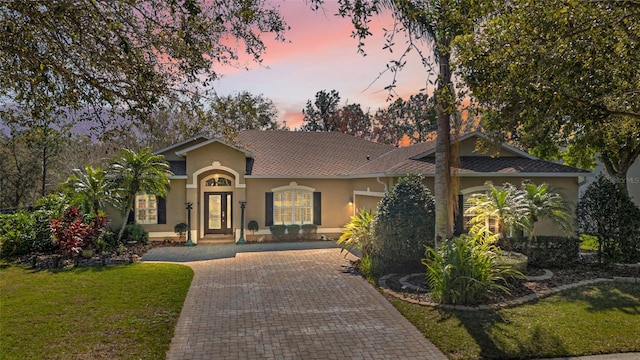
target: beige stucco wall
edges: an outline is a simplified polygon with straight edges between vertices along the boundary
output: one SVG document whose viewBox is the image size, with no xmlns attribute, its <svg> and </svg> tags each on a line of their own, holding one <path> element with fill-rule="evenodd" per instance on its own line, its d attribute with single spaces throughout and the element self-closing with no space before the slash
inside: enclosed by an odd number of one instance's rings
<svg viewBox="0 0 640 360">
<path fill-rule="evenodd" d="M 152 240 L 162 240 L 179 236 L 174 231 L 175 225 L 182 222 L 187 223 L 187 213 L 185 205 L 186 200 L 185 188 L 186 180 L 182 179 L 173 179 L 169 182 L 171 187 L 166 198 L 166 224 L 154 224 L 144 225 L 145 229 L 149 232 Z"/>
</svg>

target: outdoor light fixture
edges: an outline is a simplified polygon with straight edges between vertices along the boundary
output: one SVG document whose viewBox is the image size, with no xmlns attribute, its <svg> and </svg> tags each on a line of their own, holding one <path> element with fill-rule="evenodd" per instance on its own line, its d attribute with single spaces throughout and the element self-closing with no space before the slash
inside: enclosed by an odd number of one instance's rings
<svg viewBox="0 0 640 360">
<path fill-rule="evenodd" d="M 350 197 L 348 203 L 349 206 L 352 206 L 353 204 L 353 199 L 354 198 Z"/>
<path fill-rule="evenodd" d="M 185 202 L 187 213 L 188 213 L 187 224 L 188 222 L 187 229 L 187 240 L 185 244 L 187 246 L 191 246 L 196 245 L 192 242 L 191 233 L 191 212 L 193 204 L 194 203 L 188 202 L 186 204 Z"/>
<path fill-rule="evenodd" d="M 237 244 L 245 244 L 246 242 L 244 235 L 244 229 L 245 215 L 246 201 L 239 201 L 241 210 L 241 222 L 240 237 L 236 243 Z"/>
</svg>

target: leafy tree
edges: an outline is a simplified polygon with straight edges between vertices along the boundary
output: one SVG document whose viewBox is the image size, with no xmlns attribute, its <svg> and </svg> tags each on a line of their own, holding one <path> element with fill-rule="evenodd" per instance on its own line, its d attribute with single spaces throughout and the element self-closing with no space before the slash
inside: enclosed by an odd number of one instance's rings
<svg viewBox="0 0 640 360">
<path fill-rule="evenodd" d="M 640 73 L 637 65 L 640 61 L 640 5 L 634 1 L 576 1 L 554 0 L 542 2 L 520 0 L 508 2 L 497 7 L 477 25 L 474 32 L 459 38 L 457 44 L 460 75 L 469 87 L 473 96 L 483 109 L 483 127 L 498 140 L 510 138 L 541 157 L 553 159 L 561 156 L 561 150 L 567 148 L 570 152 L 563 157 L 569 162 L 578 165 L 592 165 L 594 154 L 598 153 L 608 175 L 619 181 L 625 181 L 628 168 L 640 154 Z"/>
<path fill-rule="evenodd" d="M 337 116 L 340 100 L 340 96 L 337 90 L 332 90 L 329 92 L 325 90 L 322 90 L 316 93 L 314 102 L 308 101 L 307 102 L 305 109 L 303 109 L 303 124 L 300 129 L 303 131 L 334 131 L 335 116 Z"/>
<path fill-rule="evenodd" d="M 574 228 L 572 220 L 570 207 L 566 200 L 559 192 L 555 191 L 546 183 L 538 185 L 530 182 L 523 183 L 520 191 L 524 194 L 527 205 L 527 229 L 530 237 L 535 237 L 535 224 L 541 219 L 548 219 L 561 229 L 568 232 Z"/>
<path fill-rule="evenodd" d="M 600 262 L 625 262 L 632 263 L 640 260 L 640 210 L 632 201 L 623 189 L 622 184 L 613 182 L 601 175 L 588 188 L 580 199 L 577 209 L 578 228 L 581 233 L 597 237 L 598 245 L 598 258 Z"/>
<path fill-rule="evenodd" d="M 4 134 L 0 134 L 0 167 L 3 171 L 0 171 L 0 207 L 20 207 L 32 204 L 36 197 L 39 178 L 41 170 L 36 159 L 26 143 L 27 134 L 24 132 L 12 133 L 10 137 Z"/>
<path fill-rule="evenodd" d="M 457 184 L 452 173 L 452 163 L 455 159 L 451 150 L 451 124 L 457 127 L 455 113 L 459 104 L 452 77 L 454 71 L 451 60 L 453 53 L 453 42 L 456 37 L 463 35 L 471 30 L 475 16 L 480 16 L 482 2 L 454 0 L 365 0 L 359 1 L 339 0 L 339 15 L 351 18 L 354 27 L 353 36 L 359 38 L 359 47 L 361 51 L 365 40 L 370 34 L 370 18 L 384 9 L 389 9 L 398 23 L 391 32 L 403 31 L 408 37 L 407 47 L 400 59 L 392 61 L 388 68 L 396 74 L 406 63 L 405 58 L 408 53 L 414 50 L 420 55 L 429 72 L 438 75 L 435 82 L 434 101 L 437 123 L 437 135 L 435 151 L 436 174 L 434 184 L 436 211 L 436 220 L 435 235 L 438 243 L 451 236 L 453 232 L 453 217 L 457 196 Z M 312 0 L 312 4 L 321 4 L 323 0 Z M 427 56 L 426 51 L 432 52 L 433 57 Z M 388 36 L 389 41 L 393 43 L 393 36 Z M 386 88 L 393 90 L 395 83 Z M 428 49 L 423 49 L 419 45 L 425 45 Z"/>
<path fill-rule="evenodd" d="M 418 267 L 426 246 L 434 246 L 435 207 L 434 200 L 429 190 L 422 182 L 422 177 L 415 175 L 408 175 L 400 180 L 384 197 L 379 204 L 373 225 L 373 247 L 376 251 L 375 257 L 378 264 L 387 270 L 394 270 Z"/>
<path fill-rule="evenodd" d="M 97 218 L 104 209 L 106 203 L 112 201 L 112 185 L 106 177 L 103 169 L 99 167 L 95 168 L 89 165 L 85 165 L 84 172 L 79 169 L 75 169 L 73 174 L 69 178 L 61 187 L 71 194 L 74 200 L 73 202 L 79 204 L 86 213 L 91 213 Z"/>
<path fill-rule="evenodd" d="M 399 98 L 389 105 L 387 109 L 379 111 L 375 117 L 379 116 L 394 119 L 393 123 L 395 124 L 404 137 L 406 136 L 410 143 L 418 143 L 430 140 L 430 138 L 436 130 L 436 122 L 437 118 L 434 103 L 434 98 L 427 95 L 421 92 L 421 94 L 411 95 L 407 101 Z M 385 131 L 386 127 L 380 130 Z"/>
<path fill-rule="evenodd" d="M 0 37 L 0 97 L 33 120 L 52 118 L 75 110 L 77 116 L 106 122 L 107 114 L 131 115 L 130 119 L 142 121 L 155 110 L 176 101 L 185 104 L 196 105 L 203 93 L 194 89 L 207 88 L 219 75 L 212 64 L 238 64 L 239 48 L 259 63 L 266 48 L 261 39 L 262 34 L 272 34 L 280 41 L 287 27 L 276 8 L 264 0 L 235 1 L 231 0 L 214 1 L 136 0 L 129 1 L 93 0 L 27 1 L 11 0 L 0 3 L 0 18 L 4 20 Z"/>
<path fill-rule="evenodd" d="M 220 97 L 216 96 L 209 104 L 209 109 L 202 117 L 193 119 L 185 118 L 178 120 L 178 127 L 185 130 L 179 132 L 193 136 L 200 134 L 222 137 L 230 141 L 233 140 L 239 131 L 250 129 L 273 130 L 283 129 L 283 127 L 277 120 L 277 110 L 272 100 L 267 98 L 262 95 L 253 95 L 247 91 L 236 94 Z"/>
<path fill-rule="evenodd" d="M 126 220 L 134 207 L 136 194 L 141 192 L 153 194 L 160 197 L 166 196 L 169 188 L 169 179 L 170 169 L 169 164 L 165 161 L 161 155 L 155 155 L 147 148 L 141 150 L 137 153 L 128 149 L 122 149 L 120 156 L 109 161 L 109 167 L 106 172 L 107 176 L 111 176 L 116 188 L 114 195 L 117 205 L 123 216 L 124 221 L 118 235 L 118 241 L 121 239 L 127 224 Z"/>
</svg>

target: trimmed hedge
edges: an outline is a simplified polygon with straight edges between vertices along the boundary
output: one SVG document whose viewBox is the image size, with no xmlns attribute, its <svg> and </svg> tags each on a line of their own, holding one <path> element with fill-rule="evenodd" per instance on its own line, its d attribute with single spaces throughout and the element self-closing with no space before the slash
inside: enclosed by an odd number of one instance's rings
<svg viewBox="0 0 640 360">
<path fill-rule="evenodd" d="M 285 239 L 285 234 L 287 229 L 286 225 L 274 225 L 270 226 L 270 231 L 272 235 L 274 241 L 284 241 Z"/>
<path fill-rule="evenodd" d="M 535 267 L 554 267 L 558 268 L 567 267 L 579 260 L 580 242 L 578 238 L 558 236 L 539 236 L 531 240 L 528 257 L 528 265 Z M 512 243 L 516 252 L 524 252 L 525 246 L 527 238 L 521 239 L 512 239 Z"/>
</svg>

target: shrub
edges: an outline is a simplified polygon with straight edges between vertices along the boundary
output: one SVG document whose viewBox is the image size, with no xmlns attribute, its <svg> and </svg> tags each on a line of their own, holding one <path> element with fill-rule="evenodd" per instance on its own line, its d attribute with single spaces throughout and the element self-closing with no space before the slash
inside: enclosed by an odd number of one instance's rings
<svg viewBox="0 0 640 360">
<path fill-rule="evenodd" d="M 94 248 L 96 240 L 101 236 L 105 229 L 105 222 L 103 216 L 88 218 L 86 223 L 84 217 L 76 207 L 72 206 L 65 211 L 62 217 L 52 219 L 50 223 L 51 230 L 63 254 L 69 257 L 76 255 L 84 248 Z"/>
<path fill-rule="evenodd" d="M 579 258 L 580 246 L 580 242 L 577 238 L 560 236 L 538 236 L 531 239 L 520 239 L 514 240 L 514 250 L 522 253 L 527 246 L 527 241 L 529 241 L 529 248 L 528 261 L 529 265 L 537 267 L 555 267 L 559 268 L 568 267 L 574 264 Z"/>
<path fill-rule="evenodd" d="M 187 230 L 188 225 L 185 223 L 179 223 L 175 225 L 174 229 L 175 233 L 179 235 L 179 236 L 181 240 Z"/>
<path fill-rule="evenodd" d="M 632 201 L 620 184 L 612 182 L 601 175 L 587 189 L 580 200 L 577 209 L 578 226 L 581 233 L 597 237 L 598 247 L 598 261 L 603 262 L 615 262 L 632 263 L 640 260 L 640 210 Z"/>
<path fill-rule="evenodd" d="M 353 252 L 354 250 L 360 252 L 362 257 L 373 255 L 372 234 L 373 214 L 365 209 L 361 209 L 356 216 L 351 216 L 351 220 L 343 228 L 341 235 L 337 241 L 337 244 L 341 246 L 343 253 L 345 250 Z"/>
<path fill-rule="evenodd" d="M 259 226 L 257 221 L 253 220 L 252 220 L 248 222 L 247 227 L 248 230 L 253 232 L 254 233 L 259 230 Z"/>
<path fill-rule="evenodd" d="M 127 224 L 125 230 L 123 237 L 128 241 L 139 242 L 145 244 L 148 242 L 149 236 L 148 232 L 139 224 Z"/>
<path fill-rule="evenodd" d="M 303 240 L 304 239 L 309 239 L 314 238 L 317 232 L 317 225 L 313 224 L 303 224 L 301 227 Z"/>
<path fill-rule="evenodd" d="M 483 241 L 478 240 L 466 235 L 462 236 L 447 240 L 438 252 L 429 246 L 425 253 L 425 258 L 421 261 L 427 268 L 426 274 L 431 292 L 431 296 L 441 303 L 450 304 L 463 304 L 468 305 L 477 303 L 488 298 L 492 293 L 497 291 L 509 293 L 509 289 L 504 284 L 507 278 L 520 273 L 500 263 L 499 249 L 495 246 Z"/>
<path fill-rule="evenodd" d="M 286 231 L 289 239 L 291 240 L 298 239 L 298 238 L 300 231 L 300 225 L 296 224 L 291 224 L 286 226 Z"/>
<path fill-rule="evenodd" d="M 385 196 L 380 202 L 374 219 L 373 232 L 373 246 L 376 250 L 376 264 L 383 267 L 385 271 L 392 271 L 403 269 L 419 268 L 421 259 L 424 253 L 425 246 L 433 246 L 435 230 L 435 205 L 433 197 L 428 189 L 422 184 L 422 177 L 415 175 L 410 175 L 401 179 Z"/>
<path fill-rule="evenodd" d="M 31 213 L 25 210 L 19 210 L 11 214 L 0 214 L 0 254 L 4 259 L 27 254 L 31 251 L 31 245 L 35 237 L 33 217 Z"/>
<path fill-rule="evenodd" d="M 286 225 L 274 225 L 270 226 L 270 231 L 274 240 L 277 241 L 284 241 L 285 239 Z"/>
</svg>

